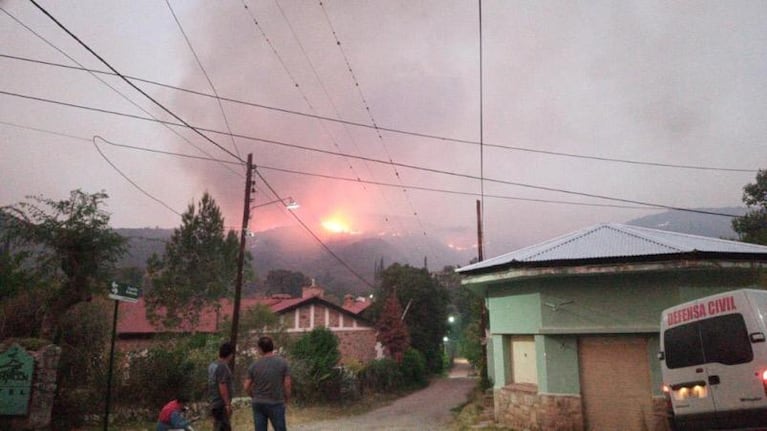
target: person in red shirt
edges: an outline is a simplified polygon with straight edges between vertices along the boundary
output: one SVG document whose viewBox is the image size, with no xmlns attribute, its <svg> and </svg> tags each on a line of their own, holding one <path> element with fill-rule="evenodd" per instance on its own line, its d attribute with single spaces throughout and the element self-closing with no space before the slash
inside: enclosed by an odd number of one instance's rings
<svg viewBox="0 0 767 431">
<path fill-rule="evenodd" d="M 184 414 L 186 407 L 187 399 L 183 397 L 177 397 L 177 398 L 167 403 L 161 410 L 158 418 L 158 422 L 156 427 L 156 431 L 166 431 L 178 429 L 181 429 L 189 431 L 194 431 L 189 421 L 185 418 Z"/>
</svg>

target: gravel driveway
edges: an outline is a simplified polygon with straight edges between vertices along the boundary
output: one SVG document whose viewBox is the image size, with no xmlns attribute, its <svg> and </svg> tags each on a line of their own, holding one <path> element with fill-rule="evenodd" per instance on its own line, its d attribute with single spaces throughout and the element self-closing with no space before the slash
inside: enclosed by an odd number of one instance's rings
<svg viewBox="0 0 767 431">
<path fill-rule="evenodd" d="M 475 378 L 468 378 L 469 365 L 464 361 L 457 360 L 449 377 L 435 380 L 426 388 L 399 399 L 387 406 L 374 410 L 362 415 L 295 426 L 287 425 L 291 431 L 317 431 L 326 430 L 339 431 L 352 430 L 356 431 L 371 430 L 443 430 L 452 419 L 453 415 L 451 409 L 464 403 L 477 382 Z"/>
</svg>

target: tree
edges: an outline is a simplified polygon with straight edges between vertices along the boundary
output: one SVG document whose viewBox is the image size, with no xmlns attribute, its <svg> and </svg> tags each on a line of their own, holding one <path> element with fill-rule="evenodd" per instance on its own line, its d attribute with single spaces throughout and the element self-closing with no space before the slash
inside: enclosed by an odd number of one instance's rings
<svg viewBox="0 0 767 431">
<path fill-rule="evenodd" d="M 36 272 L 46 277 L 47 301 L 41 325 L 41 336 L 58 340 L 60 319 L 66 312 L 79 303 L 90 301 L 94 295 L 106 293 L 106 287 L 116 262 L 126 251 L 126 240 L 109 227 L 110 214 L 100 208 L 109 196 L 103 191 L 91 194 L 78 190 L 70 191 L 69 199 L 58 201 L 41 197 L 28 197 L 30 201 L 3 208 L 7 239 L 26 244 L 36 253 Z"/>
<path fill-rule="evenodd" d="M 214 199 L 206 192 L 197 206 L 190 204 L 187 211 L 182 215 L 182 225 L 174 230 L 162 257 L 154 255 L 147 260 L 148 284 L 145 296 L 148 318 L 154 323 L 160 323 L 166 327 L 174 327 L 186 323 L 194 327 L 198 323 L 201 312 L 205 307 L 212 306 L 217 307 L 221 298 L 231 293 L 237 274 L 237 259 L 239 248 L 238 235 L 233 231 L 224 234 L 224 219 Z"/>
<path fill-rule="evenodd" d="M 439 284 L 425 268 L 416 268 L 406 265 L 395 263 L 384 270 L 381 274 L 381 286 L 376 297 L 385 298 L 395 292 L 400 303 L 405 309 L 405 322 L 410 334 L 411 346 L 423 353 L 426 359 L 428 370 L 433 373 L 440 373 L 443 367 L 442 356 L 442 340 L 447 332 L 447 308 L 449 301 L 449 295 L 447 289 Z M 375 321 L 383 309 L 383 304 L 377 304 L 372 312 Z"/>
<path fill-rule="evenodd" d="M 404 354 L 410 346 L 410 338 L 407 326 L 402 319 L 402 309 L 398 299 L 396 293 L 392 292 L 386 300 L 376 325 L 378 333 L 378 341 L 389 350 L 390 355 L 398 363 L 402 362 Z"/>
<path fill-rule="evenodd" d="M 744 216 L 734 218 L 732 222 L 733 228 L 738 234 L 741 241 L 758 244 L 767 245 L 767 170 L 759 170 L 756 176 L 756 182 L 744 186 L 742 199 L 749 209 Z"/>
<path fill-rule="evenodd" d="M 309 285 L 311 281 L 307 276 L 300 272 L 296 272 L 282 269 L 277 269 L 268 271 L 266 279 L 267 292 L 271 294 L 277 293 L 288 294 L 294 297 L 300 297 L 302 294 L 302 287 Z"/>
</svg>

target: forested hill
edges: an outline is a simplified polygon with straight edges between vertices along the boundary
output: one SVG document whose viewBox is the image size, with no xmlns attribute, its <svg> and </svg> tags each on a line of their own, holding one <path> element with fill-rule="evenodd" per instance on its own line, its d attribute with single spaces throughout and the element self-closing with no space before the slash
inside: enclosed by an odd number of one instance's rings
<svg viewBox="0 0 767 431">
<path fill-rule="evenodd" d="M 281 269 L 300 272 L 336 292 L 366 294 L 370 289 L 366 282 L 372 282 L 375 265 L 383 259 L 385 267 L 395 262 L 420 267 L 426 265 L 430 271 L 440 270 L 446 265 L 462 266 L 468 264 L 471 258 L 470 252 L 460 253 L 435 240 L 425 246 L 422 239 L 415 241 L 406 237 L 364 237 L 352 235 L 338 237 L 325 243 L 333 252 L 352 268 L 353 273 L 315 241 L 298 228 L 280 228 L 258 233 L 248 239 L 248 249 L 253 257 L 253 265 L 259 279 L 263 280 L 270 270 Z M 668 211 L 631 220 L 625 224 L 717 238 L 734 239 L 738 236 L 732 229 L 730 217 L 717 216 L 679 211 Z M 166 242 L 172 234 L 172 229 L 145 228 L 141 229 L 116 229 L 118 233 L 129 238 L 129 253 L 119 264 L 123 267 L 137 267 L 143 269 L 152 253 L 162 254 Z M 704 211 L 736 215 L 745 214 L 745 208 L 711 208 Z M 424 263 L 424 246 L 428 248 L 432 260 Z"/>
<path fill-rule="evenodd" d="M 630 220 L 626 224 L 663 230 L 723 239 L 737 239 L 737 234 L 732 228 L 732 217 L 728 217 L 674 210 Z M 727 214 L 738 216 L 745 214 L 746 209 L 742 207 L 727 207 L 723 208 L 699 208 L 703 211 Z"/>
<path fill-rule="evenodd" d="M 430 270 L 440 270 L 446 265 L 459 266 L 469 264 L 470 254 L 456 251 L 437 241 L 432 241 L 428 246 L 431 261 L 424 262 L 423 240 L 419 239 L 419 247 L 413 247 L 414 242 L 405 237 L 364 237 L 353 235 L 341 236 L 325 243 L 332 251 L 353 269 L 353 273 L 315 241 L 300 230 L 293 228 L 282 228 L 258 233 L 248 238 L 247 247 L 253 257 L 253 265 L 258 277 L 263 280 L 271 269 L 283 269 L 300 272 L 337 292 L 367 294 L 371 290 L 366 282 L 372 283 L 375 265 L 383 259 L 385 267 L 396 262 L 422 268 L 425 263 Z M 129 254 L 118 264 L 122 267 L 137 267 L 143 269 L 152 253 L 163 254 L 165 243 L 172 235 L 172 229 L 147 228 L 137 229 L 121 229 L 115 230 L 129 239 Z"/>
</svg>

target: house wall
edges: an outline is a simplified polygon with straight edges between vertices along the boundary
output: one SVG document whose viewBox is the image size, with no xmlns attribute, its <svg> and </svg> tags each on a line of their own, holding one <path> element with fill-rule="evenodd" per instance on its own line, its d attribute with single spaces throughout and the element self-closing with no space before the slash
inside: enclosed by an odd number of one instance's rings
<svg viewBox="0 0 767 431">
<path fill-rule="evenodd" d="M 349 314 L 342 313 L 336 310 L 321 304 L 307 304 L 284 314 L 281 319 L 286 326 L 287 332 L 296 336 L 322 326 L 331 330 L 339 338 L 339 350 L 341 354 L 341 363 L 361 362 L 366 363 L 376 358 L 376 330 Z"/>
<path fill-rule="evenodd" d="M 347 331 L 333 331 L 339 340 L 339 350 L 341 353 L 341 363 L 346 364 L 357 362 L 366 363 L 376 359 L 376 342 L 377 332 L 372 328 L 363 330 Z"/>
<path fill-rule="evenodd" d="M 755 287 L 759 280 L 757 272 L 747 271 L 715 270 L 676 271 L 645 273 L 620 273 L 521 280 L 496 284 L 488 290 L 488 306 L 493 348 L 492 371 L 495 389 L 511 383 L 509 341 L 504 335 L 536 335 L 537 357 L 540 391 L 552 393 L 577 394 L 580 390 L 577 380 L 569 376 L 577 376 L 577 346 L 575 334 L 649 334 L 652 339 L 648 349 L 651 355 L 651 375 L 654 393 L 660 395 L 660 368 L 655 357 L 657 354 L 661 311 L 676 304 L 711 294 L 744 287 Z"/>
<path fill-rule="evenodd" d="M 488 348 L 489 371 L 494 384 L 496 418 L 504 425 L 532 429 L 581 429 L 585 426 L 581 406 L 581 379 L 579 367 L 579 336 L 594 334 L 614 335 L 633 334 L 646 338 L 651 393 L 657 411 L 662 411 L 661 374 L 658 360 L 660 319 L 662 310 L 676 304 L 712 294 L 740 288 L 764 286 L 764 276 L 753 270 L 712 269 L 681 270 L 677 268 L 646 273 L 573 274 L 543 278 L 496 282 L 486 287 L 491 335 Z M 534 335 L 538 385 L 514 382 L 511 370 L 511 340 L 514 335 Z"/>
</svg>

